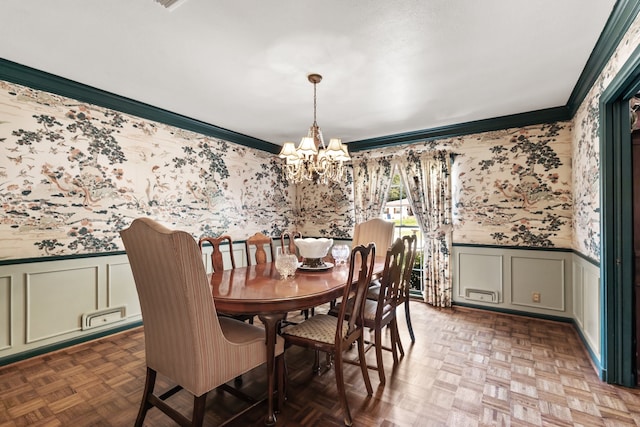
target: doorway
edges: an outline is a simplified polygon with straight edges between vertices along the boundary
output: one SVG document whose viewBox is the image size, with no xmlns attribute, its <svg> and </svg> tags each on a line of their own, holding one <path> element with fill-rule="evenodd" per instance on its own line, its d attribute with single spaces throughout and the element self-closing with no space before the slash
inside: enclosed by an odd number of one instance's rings
<svg viewBox="0 0 640 427">
<path fill-rule="evenodd" d="M 639 46 L 600 97 L 600 131 L 601 235 L 601 282 L 602 356 L 603 378 L 607 382 L 632 387 L 636 385 L 636 366 L 640 359 L 636 357 L 636 313 L 634 296 L 635 264 L 633 235 L 634 227 L 634 184 L 639 182 L 634 179 L 634 165 L 632 144 L 631 121 L 629 110 L 630 101 L 640 90 L 640 48 Z"/>
</svg>

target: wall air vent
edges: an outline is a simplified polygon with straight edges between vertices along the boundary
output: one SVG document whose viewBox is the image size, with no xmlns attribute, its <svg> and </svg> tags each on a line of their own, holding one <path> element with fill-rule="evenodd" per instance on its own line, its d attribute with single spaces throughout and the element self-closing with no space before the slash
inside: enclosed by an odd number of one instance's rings
<svg viewBox="0 0 640 427">
<path fill-rule="evenodd" d="M 83 314 L 82 317 L 82 330 L 85 330 L 107 325 L 126 319 L 126 306 L 113 307 Z"/>
<path fill-rule="evenodd" d="M 498 293 L 495 291 L 493 291 L 478 289 L 465 288 L 465 299 L 479 301 L 483 302 L 498 303 Z"/>
<path fill-rule="evenodd" d="M 186 1 L 187 0 L 153 0 L 157 3 L 163 6 L 169 10 L 171 11 L 175 9 Z"/>
</svg>

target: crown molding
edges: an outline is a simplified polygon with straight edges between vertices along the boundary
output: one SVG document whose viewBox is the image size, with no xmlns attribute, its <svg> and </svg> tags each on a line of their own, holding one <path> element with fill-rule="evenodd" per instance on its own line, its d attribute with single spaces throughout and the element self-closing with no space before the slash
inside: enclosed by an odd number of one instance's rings
<svg viewBox="0 0 640 427">
<path fill-rule="evenodd" d="M 32 88 L 53 93 L 80 101 L 85 102 L 161 123 L 253 148 L 273 153 L 278 153 L 280 149 L 278 145 L 226 129 L 137 101 L 71 80 L 0 58 L 0 79 Z"/>
<path fill-rule="evenodd" d="M 350 152 L 362 151 L 372 149 L 437 139 L 447 138 L 478 133 L 545 123 L 570 120 L 571 116 L 567 107 L 563 106 L 494 118 L 462 123 L 386 136 L 351 142 L 348 145 Z"/>
<path fill-rule="evenodd" d="M 618 0 L 615 5 L 595 46 L 571 94 L 567 103 L 571 116 L 573 117 L 602 72 L 631 25 L 640 11 L 640 1 L 636 0 Z"/>
<path fill-rule="evenodd" d="M 556 107 L 494 118 L 456 124 L 349 142 L 348 147 L 351 152 L 411 143 L 440 138 L 445 138 L 516 127 L 520 127 L 550 122 L 570 120 L 575 113 L 604 68 L 640 10 L 640 0 L 618 0 L 565 106 Z M 279 153 L 281 147 L 276 144 L 239 133 L 143 103 L 0 58 L 0 79 L 79 100 L 198 133 L 236 143 L 252 148 L 275 154 Z"/>
</svg>

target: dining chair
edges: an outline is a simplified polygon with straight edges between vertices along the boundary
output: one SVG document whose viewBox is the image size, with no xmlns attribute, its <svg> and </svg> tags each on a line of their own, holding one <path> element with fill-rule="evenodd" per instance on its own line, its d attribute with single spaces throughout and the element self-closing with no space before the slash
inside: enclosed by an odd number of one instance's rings
<svg viewBox="0 0 640 427">
<path fill-rule="evenodd" d="M 295 240 L 297 238 L 302 238 L 301 232 L 297 231 L 286 231 L 281 234 L 280 239 L 280 247 L 284 249 L 286 248 L 290 254 L 295 254 L 298 258 L 300 262 L 303 259 L 299 256 Z M 315 313 L 315 308 L 312 307 L 311 309 L 305 309 L 301 311 L 301 313 L 305 319 L 309 319 L 309 315 L 313 316 Z M 294 324 L 291 322 L 284 322 L 288 324 Z"/>
<path fill-rule="evenodd" d="M 284 328 L 282 332 L 286 346 L 296 345 L 330 354 L 334 360 L 334 366 L 337 388 L 344 415 L 344 425 L 352 426 L 352 419 L 347 400 L 344 379 L 344 372 L 343 353 L 351 348 L 353 344 L 357 343 L 360 370 L 361 370 L 368 396 L 371 396 L 373 392 L 366 365 L 363 330 L 363 310 L 366 299 L 367 288 L 370 282 L 375 261 L 375 245 L 371 244 L 367 246 L 357 246 L 351 250 L 348 278 L 342 295 L 345 301 L 350 298 L 354 301 L 351 311 L 351 315 L 347 316 L 346 305 L 339 311 L 337 317 L 326 314 L 318 314 L 298 324 Z"/>
<path fill-rule="evenodd" d="M 396 308 L 404 304 L 405 317 L 412 343 L 415 343 L 415 335 L 413 331 L 410 314 L 410 292 L 411 278 L 417 252 L 417 236 L 413 235 L 409 236 L 405 235 L 402 239 L 404 246 L 404 258 L 402 272 L 402 281 L 396 303 Z M 367 296 L 368 299 L 377 301 L 379 297 L 380 288 L 379 284 L 376 286 L 370 286 Z M 404 351 L 400 337 L 398 336 L 397 344 L 400 354 L 404 357 Z"/>
<path fill-rule="evenodd" d="M 301 232 L 297 231 L 285 231 L 280 235 L 281 248 L 286 248 L 290 254 L 295 254 L 300 259 L 295 241 L 296 238 L 302 238 Z"/>
<path fill-rule="evenodd" d="M 214 237 L 204 237 L 198 240 L 198 245 L 202 253 L 204 244 L 206 241 L 212 248 L 211 256 L 212 274 L 220 273 L 225 270 L 224 260 L 220 247 L 222 243 L 226 242 L 229 247 L 230 264 L 232 269 L 236 269 L 232 239 L 229 235 L 223 235 L 216 238 Z M 252 325 L 254 322 L 254 315 L 233 315 L 225 313 L 219 313 L 219 314 L 242 321 L 247 321 Z"/>
<path fill-rule="evenodd" d="M 403 270 L 402 287 L 401 285 L 402 292 L 398 295 L 397 306 L 404 305 L 405 317 L 411 340 L 412 343 L 415 343 L 415 335 L 412 326 L 410 314 L 410 301 L 411 279 L 417 254 L 417 237 L 415 234 L 410 236 L 403 236 L 403 239 L 405 247 L 404 266 Z M 403 356 L 404 354 L 400 339 L 398 339 L 399 348 Z"/>
<path fill-rule="evenodd" d="M 202 252 L 204 243 L 208 243 L 212 247 L 212 251 L 210 257 L 213 272 L 219 272 L 224 270 L 224 261 L 222 252 L 220 248 L 223 243 L 228 243 L 231 268 L 236 268 L 234 256 L 233 245 L 232 238 L 228 235 L 224 235 L 217 237 L 204 237 L 199 239 L 198 246 Z"/>
<path fill-rule="evenodd" d="M 269 250 L 270 260 L 273 261 L 275 260 L 274 246 L 272 238 L 261 233 L 257 232 L 252 236 L 246 239 L 245 244 L 245 248 L 247 261 L 247 265 L 262 264 L 268 262 L 267 253 L 264 246 L 268 246 Z M 252 256 L 252 251 L 254 255 Z"/>
<path fill-rule="evenodd" d="M 368 365 L 368 368 L 377 370 L 381 384 L 385 384 L 386 380 L 384 371 L 382 350 L 392 351 L 394 363 L 398 363 L 398 346 L 399 336 L 396 319 L 396 309 L 398 296 L 401 291 L 404 254 L 404 243 L 402 239 L 397 239 L 386 252 L 384 269 L 379 281 L 378 299 L 374 300 L 369 299 L 369 287 L 363 310 L 363 326 L 374 333 L 374 342 L 369 344 L 365 350 L 374 347 L 376 355 L 376 365 Z M 350 315 L 354 301 L 344 299 L 329 311 L 329 315 L 335 315 L 347 305 L 347 315 Z M 390 347 L 384 346 L 382 340 L 382 330 L 389 326 L 391 343 Z"/>
<path fill-rule="evenodd" d="M 374 218 L 355 225 L 352 241 L 352 246 L 362 245 L 366 245 L 371 242 L 375 242 L 377 251 L 380 255 L 386 253 L 387 249 L 392 245 L 395 225 L 393 222 L 384 220 L 380 218 Z"/>
<path fill-rule="evenodd" d="M 148 218 L 140 218 L 133 221 L 130 227 L 120 232 L 132 271 L 139 299 L 144 327 L 146 366 L 146 377 L 143 395 L 135 426 L 141 426 L 149 409 L 155 407 L 182 426 L 201 426 L 204 418 L 207 393 L 246 372 L 265 363 L 267 355 L 264 329 L 228 318 L 217 316 L 206 273 L 196 241 L 188 232 L 171 230 Z M 165 401 L 183 388 L 194 396 L 192 420 Z M 277 378 L 281 378 L 284 367 L 284 340 L 278 337 L 275 349 Z M 154 393 L 156 378 L 158 373 L 177 385 L 171 389 L 159 395 Z M 278 387 L 278 402 L 282 402 L 282 387 Z"/>
</svg>

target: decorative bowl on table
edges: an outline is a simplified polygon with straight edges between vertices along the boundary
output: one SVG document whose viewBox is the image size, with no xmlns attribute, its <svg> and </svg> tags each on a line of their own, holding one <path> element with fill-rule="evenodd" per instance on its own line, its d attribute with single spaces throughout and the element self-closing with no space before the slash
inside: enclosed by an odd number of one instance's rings
<svg viewBox="0 0 640 427">
<path fill-rule="evenodd" d="M 333 266 L 332 264 L 326 263 L 323 259 L 327 254 L 330 248 L 333 244 L 333 239 L 321 238 L 300 238 L 294 240 L 294 242 L 299 251 L 300 255 L 303 259 L 301 268 L 312 269 L 325 269 Z"/>
</svg>

